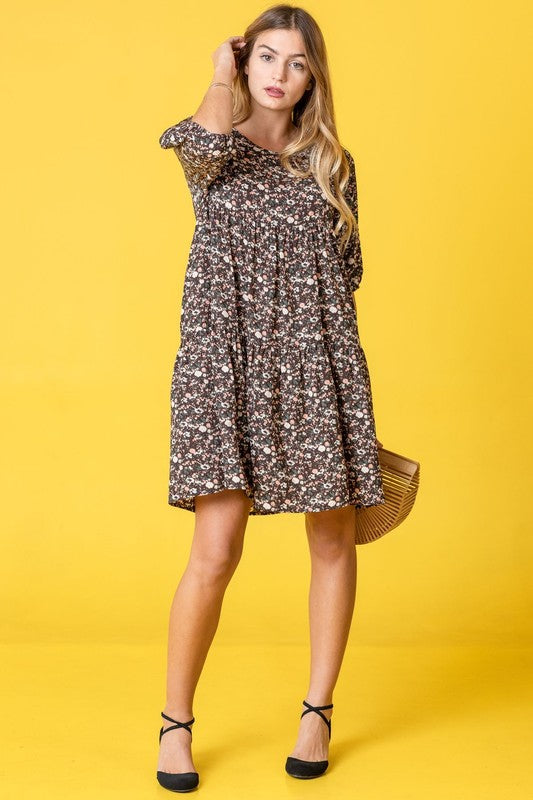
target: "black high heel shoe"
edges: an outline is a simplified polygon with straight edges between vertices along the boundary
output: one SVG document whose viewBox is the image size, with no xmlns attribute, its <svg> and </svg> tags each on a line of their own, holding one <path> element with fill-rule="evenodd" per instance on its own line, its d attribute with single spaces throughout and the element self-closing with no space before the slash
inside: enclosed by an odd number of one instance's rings
<svg viewBox="0 0 533 800">
<path fill-rule="evenodd" d="M 326 771 L 329 763 L 328 760 L 318 761 L 307 761 L 292 756 L 288 756 L 286 762 L 285 769 L 287 773 L 293 777 L 302 779 L 318 777 Z M 304 699 L 303 703 L 307 708 L 302 712 L 301 717 L 312 711 L 316 712 L 326 723 L 328 727 L 329 739 L 331 739 L 331 720 L 326 717 L 322 712 L 323 710 L 333 708 L 333 704 L 321 706 L 313 706 Z"/>
<path fill-rule="evenodd" d="M 160 785 L 171 791 L 180 792 L 187 792 L 196 788 L 199 783 L 199 774 L 196 772 L 174 773 L 170 773 L 162 771 L 157 771 L 157 779 Z M 162 725 L 159 734 L 159 744 L 163 735 L 169 731 L 182 727 L 189 731 L 192 741 L 192 731 L 190 727 L 195 721 L 194 717 L 187 722 L 180 722 L 173 719 L 161 712 L 161 716 L 165 719 L 175 724 L 165 729 Z"/>
</svg>

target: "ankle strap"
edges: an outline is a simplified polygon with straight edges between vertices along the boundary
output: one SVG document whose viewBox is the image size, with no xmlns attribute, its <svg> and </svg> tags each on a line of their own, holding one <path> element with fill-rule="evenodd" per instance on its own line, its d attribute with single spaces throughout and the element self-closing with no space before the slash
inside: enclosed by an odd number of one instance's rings
<svg viewBox="0 0 533 800">
<path fill-rule="evenodd" d="M 161 727 L 159 735 L 159 741 L 161 741 L 162 736 L 169 731 L 180 728 L 185 728 L 191 735 L 192 740 L 192 732 L 190 726 L 194 723 L 195 719 L 194 717 L 190 720 L 186 722 L 181 722 L 173 719 L 168 716 L 163 712 L 161 712 L 161 716 L 165 719 L 176 724 L 164 729 L 164 726 Z"/>
<path fill-rule="evenodd" d="M 168 716 L 163 712 L 161 712 L 161 716 L 165 719 L 171 722 L 175 723 L 179 726 L 188 726 L 193 724 L 195 720 L 194 716 L 191 720 L 190 720 L 186 722 L 180 722 L 176 720 L 175 720 Z"/>
<path fill-rule="evenodd" d="M 303 703 L 307 708 L 302 712 L 301 717 L 313 711 L 317 713 L 324 721 L 328 728 L 329 739 L 331 739 L 331 722 L 322 712 L 323 710 L 333 708 L 333 704 L 331 704 L 320 706 L 314 706 L 309 703 L 304 699 Z"/>
<path fill-rule="evenodd" d="M 333 708 L 333 703 L 327 705 L 319 706 L 313 706 L 304 699 L 303 703 L 308 709 L 317 711 L 318 710 L 323 710 Z"/>
</svg>

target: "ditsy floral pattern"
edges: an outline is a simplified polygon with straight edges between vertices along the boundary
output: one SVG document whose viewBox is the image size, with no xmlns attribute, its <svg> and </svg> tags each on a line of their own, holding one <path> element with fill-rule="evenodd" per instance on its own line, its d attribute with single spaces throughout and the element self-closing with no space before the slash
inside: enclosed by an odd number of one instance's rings
<svg viewBox="0 0 533 800">
<path fill-rule="evenodd" d="M 299 180 L 282 167 L 278 153 L 258 146 L 235 128 L 228 134 L 210 132 L 189 116 L 164 131 L 159 141 L 162 148 L 173 148 L 181 163 L 193 203 L 196 220 L 185 277 L 180 323 L 180 344 L 174 364 L 171 385 L 171 429 L 168 503 L 194 512 L 196 496 L 231 488 L 243 489 L 252 502 L 250 514 L 319 511 L 351 504 L 359 507 L 384 503 L 367 360 L 360 342 L 352 292 L 358 288 L 363 271 L 359 236 L 355 231 L 343 256 L 332 232 L 337 212 L 327 201 L 313 176 Z M 345 148 L 350 167 L 346 196 L 357 218 L 357 191 L 354 159 Z M 305 165 L 309 149 L 294 157 Z"/>
</svg>

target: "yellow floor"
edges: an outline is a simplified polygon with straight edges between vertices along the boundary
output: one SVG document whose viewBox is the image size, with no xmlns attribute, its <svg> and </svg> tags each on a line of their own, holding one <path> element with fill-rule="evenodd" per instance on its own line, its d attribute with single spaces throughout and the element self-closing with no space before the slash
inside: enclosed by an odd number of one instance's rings
<svg viewBox="0 0 533 800">
<path fill-rule="evenodd" d="M 407 798 L 507 800 L 533 798 L 532 751 L 533 649 L 498 647 L 348 647 L 334 700 L 329 770 L 323 777 L 309 781 L 296 780 L 284 772 L 285 757 L 293 747 L 307 678 L 308 652 L 303 646 L 253 647 L 218 645 L 215 638 L 196 694 L 193 751 L 203 797 L 253 800 L 310 797 L 402 800 Z M 3 671 L 2 800 L 36 797 L 102 800 L 106 798 L 159 798 L 178 796 L 158 786 L 155 775 L 164 691 L 166 643 L 130 646 L 90 643 L 2 644 L 0 654 Z"/>
</svg>

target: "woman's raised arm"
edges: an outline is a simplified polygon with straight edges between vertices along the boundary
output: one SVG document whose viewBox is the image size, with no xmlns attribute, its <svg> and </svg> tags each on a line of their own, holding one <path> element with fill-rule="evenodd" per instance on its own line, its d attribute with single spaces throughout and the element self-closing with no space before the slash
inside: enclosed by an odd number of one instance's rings
<svg viewBox="0 0 533 800">
<path fill-rule="evenodd" d="M 193 120 L 212 132 L 221 133 L 231 133 L 233 122 L 233 96 L 232 85 L 237 73 L 236 60 L 244 43 L 243 37 L 235 36 L 226 40 L 216 49 L 212 55 L 214 70 L 213 78 L 198 109 L 193 116 Z"/>
<path fill-rule="evenodd" d="M 230 88 L 236 73 L 234 46 L 240 50 L 244 42 L 243 37 L 231 37 L 216 49 L 213 55 L 215 71 L 201 104 L 193 116 L 189 116 L 166 129 L 158 140 L 163 149 L 173 148 L 181 163 L 188 183 L 206 188 L 219 174 L 233 152 L 233 93 Z"/>
</svg>

